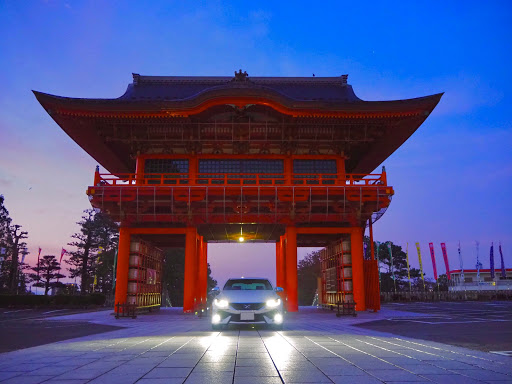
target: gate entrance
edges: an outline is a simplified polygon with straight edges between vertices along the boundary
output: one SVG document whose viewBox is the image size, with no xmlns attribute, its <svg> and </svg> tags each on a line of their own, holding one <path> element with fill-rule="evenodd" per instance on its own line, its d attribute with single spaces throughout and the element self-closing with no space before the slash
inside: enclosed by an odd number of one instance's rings
<svg viewBox="0 0 512 384">
<path fill-rule="evenodd" d="M 233 77 L 170 77 L 133 75 L 133 80 L 124 95 L 117 99 L 73 99 L 34 92 L 40 103 L 65 132 L 101 164 L 109 173 L 95 172 L 93 185 L 86 190 L 92 206 L 108 214 L 113 220 L 121 223 L 118 256 L 115 303 L 126 303 L 133 287 L 130 277 L 130 251 L 133 238 L 145 241 L 157 248 L 185 247 L 184 311 L 189 312 L 206 299 L 207 277 L 207 242 L 237 242 L 241 236 L 247 242 L 276 242 L 276 282 L 285 289 L 289 312 L 298 309 L 297 246 L 323 247 L 342 238 L 350 237 L 353 296 L 357 310 L 365 310 L 369 300 L 364 290 L 377 284 L 371 274 L 366 274 L 363 259 L 363 229 L 387 209 L 394 191 L 388 184 L 385 170 L 378 174 L 371 173 L 418 128 L 438 103 L 441 94 L 408 100 L 367 102 L 357 98 L 347 80 L 347 76 L 322 78 L 251 77 L 240 71 Z M 150 289 L 139 283 L 136 289 Z"/>
</svg>

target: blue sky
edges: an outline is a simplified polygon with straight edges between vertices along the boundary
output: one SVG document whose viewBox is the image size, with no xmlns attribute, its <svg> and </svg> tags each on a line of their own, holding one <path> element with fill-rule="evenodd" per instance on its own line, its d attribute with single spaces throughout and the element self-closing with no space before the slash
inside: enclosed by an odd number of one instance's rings
<svg viewBox="0 0 512 384">
<path fill-rule="evenodd" d="M 0 190 L 15 222 L 29 231 L 29 261 L 34 260 L 39 245 L 45 253 L 58 254 L 76 228 L 82 210 L 89 207 L 84 189 L 91 183 L 96 162 L 67 137 L 38 104 L 30 91 L 35 90 L 70 97 L 112 98 L 120 96 L 130 81 L 132 72 L 148 75 L 229 75 L 240 68 L 255 76 L 334 76 L 348 73 L 350 83 L 359 97 L 366 100 L 400 99 L 446 92 L 439 106 L 414 135 L 385 162 L 389 182 L 397 191 L 389 210 L 375 226 L 375 239 L 393 241 L 401 245 L 420 241 L 426 257 L 429 241 L 435 242 L 439 269 L 443 271 L 439 242 L 447 242 L 451 266 L 457 266 L 456 243 L 461 240 L 465 265 L 473 267 L 475 263 L 475 239 L 480 241 L 484 267 L 488 266 L 489 243 L 502 241 L 507 265 L 512 266 L 512 227 L 509 210 L 512 193 L 511 61 L 512 3 L 504 1 L 476 2 L 472 1 L 356 2 L 278 2 L 68 1 L 0 1 L 0 75 L 2 87 L 0 94 Z M 214 274 L 220 281 L 231 275 L 274 275 L 274 245 L 210 245 L 209 254 Z M 430 260 L 425 258 L 426 273 L 432 277 Z"/>
</svg>

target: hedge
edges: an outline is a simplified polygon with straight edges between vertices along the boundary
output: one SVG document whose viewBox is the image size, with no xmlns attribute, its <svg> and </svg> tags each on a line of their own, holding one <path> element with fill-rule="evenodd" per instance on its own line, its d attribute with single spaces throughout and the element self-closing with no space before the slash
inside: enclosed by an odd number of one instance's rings
<svg viewBox="0 0 512 384">
<path fill-rule="evenodd" d="M 100 306 L 104 305 L 106 299 L 105 295 L 97 293 L 87 295 L 57 295 L 53 296 L 35 295 L 0 295 L 0 307 L 33 306 L 68 306 L 73 307 L 96 306 Z"/>
</svg>

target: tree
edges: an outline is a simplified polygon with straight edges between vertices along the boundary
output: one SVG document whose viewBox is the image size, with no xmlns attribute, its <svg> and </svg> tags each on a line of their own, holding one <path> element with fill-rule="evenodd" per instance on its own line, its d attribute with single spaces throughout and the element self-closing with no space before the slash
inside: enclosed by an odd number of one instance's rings
<svg viewBox="0 0 512 384">
<path fill-rule="evenodd" d="M 449 283 L 448 278 L 446 274 L 441 274 L 438 278 L 437 283 L 438 287 L 437 288 L 441 291 L 448 291 L 449 289 Z"/>
<path fill-rule="evenodd" d="M 381 286 L 380 288 L 382 292 L 390 292 L 394 291 L 396 286 L 396 291 L 409 291 L 409 287 L 407 267 L 408 267 L 406 253 L 403 251 L 401 246 L 396 245 L 389 241 L 380 244 L 378 251 L 379 261 L 379 265 L 381 280 Z M 420 270 L 409 266 L 410 270 L 409 271 L 412 284 L 416 278 L 421 278 Z M 367 245 L 367 249 L 370 250 L 369 237 L 365 237 L 364 241 Z M 393 263 L 391 263 L 391 256 L 389 250 L 388 244 L 390 244 L 392 253 Z M 374 241 L 374 249 L 377 253 L 377 243 Z"/>
<path fill-rule="evenodd" d="M 65 285 L 57 280 L 65 277 L 67 277 L 59 272 L 61 267 L 59 262 L 57 262 L 56 257 L 52 255 L 46 255 L 41 258 L 38 266 L 30 268 L 35 272 L 29 275 L 31 279 L 36 282 L 33 285 L 33 286 L 45 288 L 45 295 L 49 295 L 48 294 L 49 289 L 55 287 L 63 286 Z"/>
<path fill-rule="evenodd" d="M 98 292 L 107 293 L 111 293 L 113 290 L 115 278 L 114 271 L 114 265 L 115 255 L 117 250 L 118 236 L 115 236 L 110 243 L 110 249 L 101 249 L 98 253 L 96 272 L 94 282 L 94 290 Z"/>
<path fill-rule="evenodd" d="M 18 293 L 19 273 L 20 273 L 19 264 L 19 256 L 20 250 L 24 250 L 26 247 L 26 243 L 21 240 L 27 238 L 28 232 L 20 230 L 21 226 L 19 225 L 15 225 L 11 227 L 11 234 L 10 238 L 11 248 L 11 268 L 9 281 L 10 283 L 10 289 L 12 293 Z"/>
<path fill-rule="evenodd" d="M 183 248 L 172 248 L 165 251 L 162 275 L 162 291 L 163 297 L 169 297 L 172 306 L 183 306 L 184 282 L 184 271 L 185 253 Z M 210 266 L 208 262 L 207 267 L 207 286 L 208 292 L 217 285 L 217 281 L 212 278 Z"/>
<path fill-rule="evenodd" d="M 80 227 L 80 231 L 72 235 L 73 241 L 67 244 L 76 248 L 76 250 L 69 252 L 71 255 L 70 259 L 65 262 L 71 266 L 69 269 L 71 278 L 80 277 L 80 290 L 83 295 L 93 290 L 94 275 L 101 280 L 103 285 L 112 286 L 113 276 L 111 272 L 106 272 L 109 266 L 113 265 L 113 255 L 118 242 L 118 226 L 106 215 L 93 209 L 89 209 L 84 211 L 81 221 L 77 223 Z M 101 246 L 104 258 L 100 260 L 98 253 Z M 98 271 L 108 273 L 105 275 L 97 276 Z"/>
<path fill-rule="evenodd" d="M 4 257 L 7 253 L 8 240 L 10 237 L 11 219 L 8 211 L 4 205 L 4 196 L 0 194 L 0 257 Z"/>
<path fill-rule="evenodd" d="M 319 277 L 321 277 L 320 252 L 319 251 L 315 251 L 305 256 L 304 260 L 299 261 L 297 269 L 298 277 L 298 295 L 299 305 L 311 305 L 313 301 L 317 288 L 317 282 Z"/>
<path fill-rule="evenodd" d="M 0 291 L 9 291 L 12 293 L 17 293 L 21 291 L 25 292 L 25 279 L 22 266 L 19 261 L 20 254 L 26 254 L 26 244 L 23 240 L 27 238 L 27 232 L 21 230 L 21 225 L 11 225 L 12 221 L 9 216 L 9 212 L 4 204 L 4 196 L 0 194 Z"/>
</svg>

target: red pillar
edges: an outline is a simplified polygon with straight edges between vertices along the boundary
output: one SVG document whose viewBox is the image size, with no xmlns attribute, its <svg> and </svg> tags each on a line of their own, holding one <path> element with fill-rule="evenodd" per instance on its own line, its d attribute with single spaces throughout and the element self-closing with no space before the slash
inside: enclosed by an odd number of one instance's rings
<svg viewBox="0 0 512 384">
<path fill-rule="evenodd" d="M 119 241 L 117 261 L 116 283 L 115 296 L 115 304 L 122 304 L 126 303 L 127 299 L 128 278 L 129 268 L 129 262 L 130 248 L 131 236 L 127 228 L 121 227 L 119 233 Z"/>
<path fill-rule="evenodd" d="M 372 261 L 375 260 L 375 253 L 374 249 L 373 232 L 372 223 L 372 219 L 370 216 L 369 223 L 369 235 L 370 245 L 371 259 Z"/>
<path fill-rule="evenodd" d="M 189 227 L 186 229 L 185 250 L 184 286 L 184 293 L 183 312 L 188 313 L 193 312 L 195 308 L 195 304 L 197 287 L 197 274 L 198 270 L 197 259 L 197 232 L 195 227 Z"/>
<path fill-rule="evenodd" d="M 363 229 L 358 227 L 355 228 L 352 228 L 351 235 L 352 264 L 353 286 L 354 296 L 354 300 L 356 304 L 356 311 L 366 311 L 364 277 L 363 254 Z"/>
<path fill-rule="evenodd" d="M 198 249 L 199 263 L 199 271 L 198 275 L 199 279 L 199 283 L 198 285 L 199 291 L 197 297 L 198 302 L 206 306 L 207 288 L 207 244 L 208 243 L 204 242 L 203 236 L 199 236 L 199 245 Z"/>
<path fill-rule="evenodd" d="M 137 185 L 141 185 L 144 184 L 144 165 L 145 161 L 139 154 L 136 159 L 136 183 Z"/>
<path fill-rule="evenodd" d="M 288 312 L 294 312 L 298 311 L 298 289 L 297 266 L 297 229 L 294 227 L 286 227 L 285 267 L 286 269 L 286 292 L 288 300 Z"/>
<path fill-rule="evenodd" d="M 284 258 L 282 246 L 282 236 L 279 241 L 276 242 L 276 287 L 280 287 L 284 288 Z"/>
</svg>

